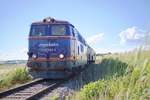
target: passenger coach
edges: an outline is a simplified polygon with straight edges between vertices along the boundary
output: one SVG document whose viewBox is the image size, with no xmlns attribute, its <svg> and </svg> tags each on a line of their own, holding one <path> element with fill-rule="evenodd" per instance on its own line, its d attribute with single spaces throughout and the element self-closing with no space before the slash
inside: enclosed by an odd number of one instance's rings
<svg viewBox="0 0 150 100">
<path fill-rule="evenodd" d="M 44 19 L 40 22 L 35 22 L 31 24 L 30 32 L 29 37 L 28 63 L 27 64 L 29 72 L 34 78 L 63 78 L 67 77 L 71 74 L 90 62 L 96 61 L 95 60 L 95 53 L 93 49 L 89 46 L 81 35 L 73 25 L 66 21 L 55 20 L 55 19 L 49 17 Z"/>
</svg>

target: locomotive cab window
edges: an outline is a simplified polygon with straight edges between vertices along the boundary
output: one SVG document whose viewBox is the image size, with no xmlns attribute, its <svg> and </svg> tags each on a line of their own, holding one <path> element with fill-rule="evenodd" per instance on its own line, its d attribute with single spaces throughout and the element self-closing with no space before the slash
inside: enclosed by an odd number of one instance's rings
<svg viewBox="0 0 150 100">
<path fill-rule="evenodd" d="M 66 26 L 64 25 L 52 25 L 51 28 L 51 34 L 54 35 L 65 35 L 66 33 Z"/>
<path fill-rule="evenodd" d="M 47 26 L 40 25 L 36 25 L 31 27 L 30 36 L 46 36 L 46 32 Z"/>
</svg>

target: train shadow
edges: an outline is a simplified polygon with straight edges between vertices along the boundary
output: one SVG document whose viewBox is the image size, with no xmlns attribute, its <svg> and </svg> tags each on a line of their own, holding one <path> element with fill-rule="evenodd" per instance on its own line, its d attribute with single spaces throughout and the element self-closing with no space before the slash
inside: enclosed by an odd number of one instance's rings
<svg viewBox="0 0 150 100">
<path fill-rule="evenodd" d="M 128 66 L 129 65 L 117 59 L 114 59 L 110 58 L 108 59 L 104 59 L 99 62 L 100 63 L 95 63 L 87 65 L 85 66 L 87 67 L 84 71 L 79 74 L 81 75 L 77 75 L 79 76 L 74 78 L 75 79 L 70 80 L 70 82 L 66 83 L 69 85 L 66 85 L 67 87 L 76 91 L 80 90 L 84 85 L 89 83 L 92 82 L 102 79 L 112 78 L 114 75 L 118 77 L 124 75 L 125 71 L 126 73 L 126 69 Z"/>
</svg>

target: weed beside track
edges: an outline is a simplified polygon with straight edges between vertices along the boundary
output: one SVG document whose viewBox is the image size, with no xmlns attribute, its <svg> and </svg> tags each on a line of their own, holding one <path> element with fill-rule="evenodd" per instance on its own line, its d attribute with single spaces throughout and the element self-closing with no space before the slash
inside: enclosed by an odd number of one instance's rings
<svg viewBox="0 0 150 100">
<path fill-rule="evenodd" d="M 8 68 L 9 72 L 8 70 L 7 72 L 2 74 L 2 77 L 0 77 L 0 91 L 3 91 L 4 90 L 18 85 L 21 84 L 25 83 L 31 80 L 31 78 L 29 76 L 25 67 L 23 67 L 19 66 L 21 67 L 16 67 L 16 68 L 9 70 Z"/>
</svg>

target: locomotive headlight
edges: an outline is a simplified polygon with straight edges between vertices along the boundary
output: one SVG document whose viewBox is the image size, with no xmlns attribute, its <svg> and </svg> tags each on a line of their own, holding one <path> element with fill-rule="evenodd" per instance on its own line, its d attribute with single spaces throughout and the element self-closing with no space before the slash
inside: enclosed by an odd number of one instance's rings
<svg viewBox="0 0 150 100">
<path fill-rule="evenodd" d="M 60 53 L 59 58 L 63 59 L 61 58 L 64 58 L 64 56 L 65 55 L 61 54 Z"/>
<path fill-rule="evenodd" d="M 37 55 L 35 54 L 32 55 L 33 58 L 37 58 Z"/>
</svg>

